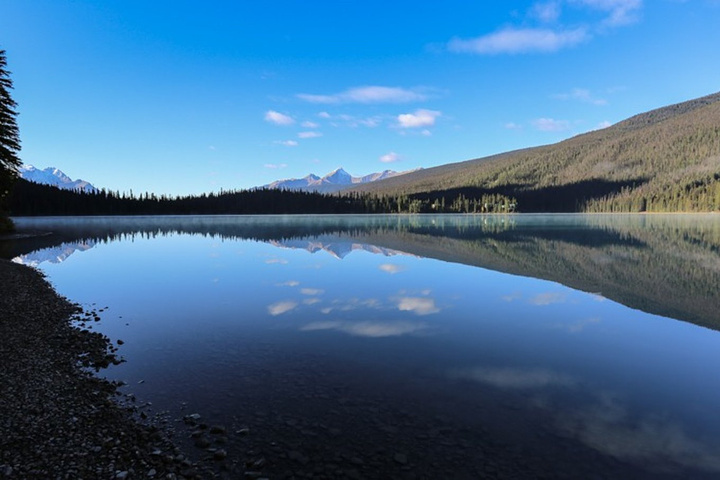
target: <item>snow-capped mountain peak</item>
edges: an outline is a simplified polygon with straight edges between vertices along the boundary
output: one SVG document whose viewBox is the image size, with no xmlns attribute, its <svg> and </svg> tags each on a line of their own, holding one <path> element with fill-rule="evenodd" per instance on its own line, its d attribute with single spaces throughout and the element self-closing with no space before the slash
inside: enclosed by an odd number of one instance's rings
<svg viewBox="0 0 720 480">
<path fill-rule="evenodd" d="M 300 179 L 293 178 L 289 179 L 277 180 L 263 187 L 267 188 L 308 191 L 314 191 L 324 193 L 330 193 L 337 192 L 355 185 L 376 181 L 408 173 L 410 171 L 398 172 L 391 170 L 387 170 L 358 177 L 353 176 L 341 167 L 340 167 L 321 177 L 314 174 L 310 174 Z"/>
<path fill-rule="evenodd" d="M 360 183 L 366 183 L 384 179 L 399 175 L 400 174 L 408 172 L 400 172 L 400 173 L 390 170 L 385 170 L 382 172 L 369 174 L 362 177 Z"/>
<path fill-rule="evenodd" d="M 26 180 L 36 183 L 55 186 L 62 189 L 82 191 L 88 193 L 92 193 L 98 190 L 93 185 L 86 181 L 80 179 L 74 180 L 57 168 L 49 167 L 42 170 L 38 169 L 32 165 L 24 165 L 19 168 L 20 177 Z"/>
<path fill-rule="evenodd" d="M 341 167 L 336 169 L 324 176 L 321 180 L 324 183 L 328 183 L 338 185 L 349 185 L 353 183 L 353 177 Z"/>
<path fill-rule="evenodd" d="M 62 182 L 65 183 L 69 183 L 73 182 L 73 180 L 58 168 L 48 167 L 50 168 L 45 169 L 46 172 L 50 170 L 52 168 L 51 174 L 56 177 Z"/>
</svg>

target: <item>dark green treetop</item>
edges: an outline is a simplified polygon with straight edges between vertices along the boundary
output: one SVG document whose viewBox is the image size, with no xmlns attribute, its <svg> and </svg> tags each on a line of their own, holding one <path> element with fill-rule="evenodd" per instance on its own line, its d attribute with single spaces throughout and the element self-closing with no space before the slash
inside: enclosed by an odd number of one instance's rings
<svg viewBox="0 0 720 480">
<path fill-rule="evenodd" d="M 12 81 L 10 77 L 10 73 L 7 69 L 6 51 L 0 49 L 0 164 L 3 169 L 8 169 L 15 173 L 21 164 L 18 154 L 20 147 L 19 132 L 16 120 L 17 114 L 15 110 L 17 106 L 16 102 L 12 99 L 10 92 L 13 87 Z"/>
<path fill-rule="evenodd" d="M 22 164 L 18 154 L 20 150 L 19 130 L 16 121 L 17 113 L 16 109 L 17 105 L 10 93 L 13 87 L 12 81 L 8 70 L 5 50 L 0 49 L 0 231 L 8 228 L 11 224 L 5 217 L 4 206 L 11 187 L 18 174 L 18 167 Z"/>
</svg>

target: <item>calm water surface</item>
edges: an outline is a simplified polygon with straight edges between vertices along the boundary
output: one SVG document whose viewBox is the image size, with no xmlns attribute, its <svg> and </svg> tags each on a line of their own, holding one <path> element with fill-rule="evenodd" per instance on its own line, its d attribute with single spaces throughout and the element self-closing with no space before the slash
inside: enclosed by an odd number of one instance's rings
<svg viewBox="0 0 720 480">
<path fill-rule="evenodd" d="M 169 411 L 173 419 L 197 412 L 208 425 L 225 425 L 228 434 L 206 435 L 214 447 L 228 450 L 225 476 L 237 479 L 245 470 L 259 470 L 267 477 L 364 478 L 717 478 L 720 474 L 720 293 L 720 216 L 514 215 L 510 216 L 399 216 L 56 218 L 16 219 L 19 228 L 55 232 L 48 236 L 4 246 L 6 256 L 41 269 L 60 293 L 89 308 L 107 308 L 94 328 L 123 343 L 119 352 L 127 361 L 105 373 L 128 383 L 124 391 L 151 405 L 146 412 Z M 192 430 L 177 423 L 177 438 L 182 442 Z"/>
</svg>

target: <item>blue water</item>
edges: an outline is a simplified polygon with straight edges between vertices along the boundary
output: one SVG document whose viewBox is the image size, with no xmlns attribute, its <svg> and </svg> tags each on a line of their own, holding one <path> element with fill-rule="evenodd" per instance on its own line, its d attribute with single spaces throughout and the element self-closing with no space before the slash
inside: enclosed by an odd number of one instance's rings
<svg viewBox="0 0 720 480">
<path fill-rule="evenodd" d="M 682 478 L 720 475 L 720 374 L 720 335 L 713 327 L 720 324 L 715 280 L 720 278 L 719 242 L 720 220 L 714 216 L 510 216 L 199 217 L 96 219 L 16 219 L 19 229 L 54 231 L 44 248 L 16 255 L 15 261 L 38 266 L 62 295 L 91 309 L 108 307 L 94 328 L 123 343 L 119 352 L 127 361 L 104 374 L 128 382 L 125 391 L 176 418 L 197 411 L 208 423 L 225 425 L 229 432 L 222 444 L 231 455 L 225 466 L 228 479 L 243 472 L 247 458 L 265 458 L 264 473 L 271 477 L 430 478 L 535 477 Z M 189 433 L 179 423 L 177 436 L 183 440 Z M 233 433 L 248 427 L 251 435 Z"/>
</svg>

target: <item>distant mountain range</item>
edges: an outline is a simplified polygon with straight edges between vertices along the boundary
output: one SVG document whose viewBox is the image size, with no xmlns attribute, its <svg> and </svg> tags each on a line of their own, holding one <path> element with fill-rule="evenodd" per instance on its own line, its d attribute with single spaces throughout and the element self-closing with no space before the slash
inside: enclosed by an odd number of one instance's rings
<svg viewBox="0 0 720 480">
<path fill-rule="evenodd" d="M 392 170 L 387 170 L 358 177 L 353 176 L 342 168 L 338 168 L 324 176 L 320 177 L 312 173 L 300 179 L 288 179 L 278 180 L 264 186 L 265 188 L 293 190 L 312 191 L 323 193 L 332 193 L 341 191 L 348 188 L 402 175 L 419 170 L 419 169 L 401 172 L 397 172 Z"/>
<path fill-rule="evenodd" d="M 53 167 L 49 167 L 41 170 L 31 165 L 25 165 L 19 168 L 20 177 L 31 182 L 47 185 L 55 186 L 62 189 L 78 191 L 82 191 L 88 193 L 95 193 L 97 190 L 93 185 L 86 181 L 81 179 L 73 180 L 62 171 Z"/>
</svg>

